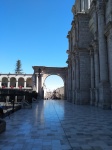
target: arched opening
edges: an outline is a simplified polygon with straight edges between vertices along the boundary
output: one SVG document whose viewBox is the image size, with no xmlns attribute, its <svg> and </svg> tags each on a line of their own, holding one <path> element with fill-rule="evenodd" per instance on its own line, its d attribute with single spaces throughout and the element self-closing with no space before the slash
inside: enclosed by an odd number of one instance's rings
<svg viewBox="0 0 112 150">
<path fill-rule="evenodd" d="M 2 86 L 7 87 L 8 85 L 8 78 L 4 77 L 2 79 Z"/>
<path fill-rule="evenodd" d="M 26 83 L 26 87 L 32 87 L 32 78 L 27 78 Z"/>
<path fill-rule="evenodd" d="M 24 87 L 24 78 L 19 78 L 18 81 L 18 87 L 21 87 L 19 86 Z"/>
<path fill-rule="evenodd" d="M 10 87 L 16 87 L 16 78 L 12 77 L 10 80 Z"/>
<path fill-rule="evenodd" d="M 47 77 L 44 82 L 44 99 L 64 99 L 64 82 L 62 78 L 60 76 L 56 75 L 51 75 Z"/>
</svg>

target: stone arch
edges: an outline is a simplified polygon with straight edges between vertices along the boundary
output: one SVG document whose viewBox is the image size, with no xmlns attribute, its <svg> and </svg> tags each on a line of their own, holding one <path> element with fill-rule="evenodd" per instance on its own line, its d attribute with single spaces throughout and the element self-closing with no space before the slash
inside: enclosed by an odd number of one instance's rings
<svg viewBox="0 0 112 150">
<path fill-rule="evenodd" d="M 64 94 L 65 90 L 64 92 L 64 78 L 61 76 L 57 74 L 46 74 L 43 81 L 43 85 L 45 85 L 45 89 L 43 86 L 44 92 L 44 98 L 47 99 L 54 99 L 52 98 L 57 99 L 57 98 L 60 99 L 65 99 L 63 98 L 62 98 Z M 61 87 L 58 86 L 57 88 L 54 88 L 54 91 L 50 91 L 46 88 L 46 84 L 45 83 L 47 79 L 48 78 L 52 76 L 56 76 L 59 77 L 62 81 L 63 82 L 63 86 L 59 86 Z M 54 95 L 56 96 L 54 98 L 53 94 Z M 62 91 L 62 89 L 63 89 L 63 90 Z M 54 94 L 54 93 L 55 93 L 56 94 Z"/>
<path fill-rule="evenodd" d="M 2 86 L 3 86 L 7 87 L 8 85 L 8 78 L 7 77 L 3 77 L 2 80 L 2 84 L 1 82 Z"/>
<path fill-rule="evenodd" d="M 20 86 L 24 87 L 24 79 L 25 78 L 22 77 L 18 78 L 18 87 L 20 87 Z"/>
<path fill-rule="evenodd" d="M 32 87 L 32 78 L 28 77 L 26 80 L 26 87 Z"/>
<path fill-rule="evenodd" d="M 13 86 L 11 87 L 16 87 L 16 78 L 15 77 L 11 77 L 10 80 L 10 87 Z"/>
<path fill-rule="evenodd" d="M 64 90 L 65 92 L 64 99 L 66 99 L 67 87 L 67 67 L 62 67 L 64 68 L 58 67 L 53 67 L 37 66 L 33 66 L 34 71 L 33 78 L 33 86 L 37 87 L 36 88 L 36 92 L 37 91 L 39 96 L 41 97 L 39 98 L 43 98 L 44 96 L 44 90 L 43 88 L 45 79 L 49 76 L 52 75 L 57 75 L 61 77 L 63 79 L 64 83 Z"/>
</svg>

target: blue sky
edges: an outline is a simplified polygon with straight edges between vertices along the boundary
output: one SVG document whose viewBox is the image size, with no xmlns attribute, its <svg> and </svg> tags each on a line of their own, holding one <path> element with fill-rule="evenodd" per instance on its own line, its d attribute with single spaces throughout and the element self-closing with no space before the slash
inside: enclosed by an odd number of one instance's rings
<svg viewBox="0 0 112 150">
<path fill-rule="evenodd" d="M 66 37 L 69 30 L 70 30 L 73 17 L 71 10 L 75 0 L 55 0 L 57 1 L 50 0 L 0 0 L 0 56 L 1 54 L 0 63 L 0 72 L 5 73 L 14 73 L 15 65 L 17 60 L 20 59 L 22 64 L 22 68 L 24 73 L 33 73 L 32 66 L 53 66 L 62 67 L 67 66 L 66 62 L 67 58 L 66 50 L 68 49 L 68 41 Z"/>
<path fill-rule="evenodd" d="M 68 40 L 66 37 L 68 32 L 71 28 L 71 24 L 73 17 L 73 15 L 71 11 L 72 7 L 76 0 L 55 0 L 57 1 L 51 0 L 0 0 L 0 57 L 0 73 L 14 73 L 16 61 L 19 59 L 21 60 L 23 72 L 27 74 L 30 73 L 32 74 L 33 72 L 32 66 L 36 66 L 59 67 L 65 67 L 67 66 L 66 62 L 67 58 L 66 50 L 68 49 Z M 63 82 L 61 78 L 60 82 L 57 76 L 58 83 L 60 83 L 59 87 L 62 86 Z M 53 77 L 52 79 L 48 79 L 52 82 L 54 79 Z"/>
</svg>

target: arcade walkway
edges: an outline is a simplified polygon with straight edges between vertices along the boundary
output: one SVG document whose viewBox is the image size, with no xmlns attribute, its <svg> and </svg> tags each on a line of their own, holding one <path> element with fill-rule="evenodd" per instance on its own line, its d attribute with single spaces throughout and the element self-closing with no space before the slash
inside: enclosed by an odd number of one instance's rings
<svg viewBox="0 0 112 150">
<path fill-rule="evenodd" d="M 10 120 L 7 116 L 5 119 L 7 123 L 7 127 L 6 132 L 0 134 L 0 150 L 112 150 L 112 110 L 103 110 L 95 107 L 89 106 L 76 106 L 69 103 L 65 101 L 51 100 L 47 100 L 45 101 L 41 101 L 37 104 L 38 103 L 34 103 L 32 109 L 22 109 L 12 114 Z"/>
</svg>

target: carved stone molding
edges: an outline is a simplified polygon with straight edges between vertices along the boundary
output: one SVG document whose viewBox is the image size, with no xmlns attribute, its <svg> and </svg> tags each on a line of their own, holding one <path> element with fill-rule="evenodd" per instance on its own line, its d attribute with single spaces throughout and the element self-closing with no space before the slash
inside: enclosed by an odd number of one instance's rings
<svg viewBox="0 0 112 150">
<path fill-rule="evenodd" d="M 111 31 L 112 33 L 111 29 L 112 31 L 112 21 L 109 21 L 105 28 L 105 32 L 104 30 L 105 36 L 109 36 L 110 34 Z"/>
<path fill-rule="evenodd" d="M 90 53 L 90 56 L 93 57 L 94 51 L 93 46 L 91 44 L 88 49 Z"/>
<path fill-rule="evenodd" d="M 93 40 L 91 44 L 93 47 L 95 53 L 98 53 L 98 41 L 94 40 Z"/>
</svg>

